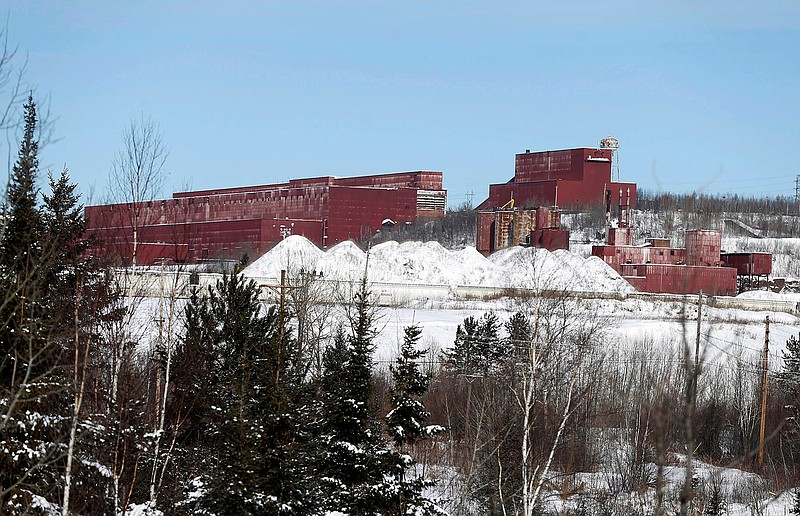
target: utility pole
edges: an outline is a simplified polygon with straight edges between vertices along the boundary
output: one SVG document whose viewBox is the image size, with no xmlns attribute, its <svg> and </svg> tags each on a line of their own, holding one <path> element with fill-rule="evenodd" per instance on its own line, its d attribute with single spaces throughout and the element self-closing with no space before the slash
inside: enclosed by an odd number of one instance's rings
<svg viewBox="0 0 800 516">
<path fill-rule="evenodd" d="M 693 402 L 692 413 L 696 412 L 696 403 L 698 386 L 700 349 L 701 325 L 703 295 L 702 290 L 700 290 L 698 298 L 698 312 L 697 317 L 696 338 L 695 359 L 693 377 Z"/>
<path fill-rule="evenodd" d="M 758 463 L 759 467 L 763 467 L 765 428 L 767 397 L 768 375 L 768 363 L 769 341 L 769 316 L 766 316 L 765 327 L 765 335 L 764 348 L 762 362 L 763 373 L 762 380 L 762 394 L 761 413 L 759 437 L 759 446 Z"/>
<path fill-rule="evenodd" d="M 287 290 L 292 289 L 298 289 L 303 287 L 301 286 L 291 286 L 287 284 L 286 277 L 286 270 L 282 268 L 281 273 L 280 285 L 260 284 L 261 287 L 269 288 L 274 290 L 278 290 L 279 294 L 279 312 L 281 319 L 281 324 L 279 329 L 281 338 L 283 337 L 285 329 L 286 317 L 285 307 Z"/>
</svg>

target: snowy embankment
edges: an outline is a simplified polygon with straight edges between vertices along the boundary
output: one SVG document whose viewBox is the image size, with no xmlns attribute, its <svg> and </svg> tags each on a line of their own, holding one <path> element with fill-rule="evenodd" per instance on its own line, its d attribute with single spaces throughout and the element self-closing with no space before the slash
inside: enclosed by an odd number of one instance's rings
<svg viewBox="0 0 800 516">
<path fill-rule="evenodd" d="M 595 292 L 634 292 L 633 287 L 601 259 L 594 257 L 584 258 L 568 251 L 551 252 L 544 249 L 516 247 L 505 249 L 486 258 L 471 247 L 455 251 L 448 250 L 436 242 L 411 242 L 399 243 L 391 241 L 377 245 L 369 251 L 368 279 L 372 282 L 395 283 L 415 285 L 477 286 L 503 288 L 527 288 Z M 363 277 L 368 255 L 351 241 L 340 243 L 325 252 L 303 237 L 294 235 L 284 240 L 245 269 L 242 273 L 250 277 L 278 278 L 282 269 L 291 273 L 312 272 L 329 280 L 356 281 Z"/>
</svg>

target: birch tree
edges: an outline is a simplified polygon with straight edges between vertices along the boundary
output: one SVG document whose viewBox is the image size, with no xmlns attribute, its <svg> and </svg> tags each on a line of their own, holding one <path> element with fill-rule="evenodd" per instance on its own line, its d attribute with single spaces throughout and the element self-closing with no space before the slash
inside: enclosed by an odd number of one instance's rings
<svg viewBox="0 0 800 516">
<path fill-rule="evenodd" d="M 166 173 L 165 165 L 169 153 L 159 126 L 150 118 L 146 118 L 142 115 L 139 119 L 133 119 L 122 132 L 122 148 L 118 151 L 111 164 L 110 185 L 112 198 L 125 204 L 123 222 L 131 227 L 131 264 L 135 273 L 141 236 L 141 227 L 153 221 L 149 220 L 146 203 L 153 200 L 160 192 L 165 181 Z"/>
</svg>

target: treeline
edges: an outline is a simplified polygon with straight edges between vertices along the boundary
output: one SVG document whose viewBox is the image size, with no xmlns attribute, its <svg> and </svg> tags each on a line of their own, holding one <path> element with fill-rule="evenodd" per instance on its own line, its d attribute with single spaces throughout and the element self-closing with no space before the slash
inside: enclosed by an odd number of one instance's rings
<svg viewBox="0 0 800 516">
<path fill-rule="evenodd" d="M 457 469 L 457 478 L 439 488 L 450 495 L 448 508 L 455 514 L 556 514 L 579 515 L 726 514 L 725 506 L 733 503 L 761 512 L 775 493 L 794 488 L 800 480 L 800 448 L 797 403 L 800 392 L 800 345 L 794 336 L 788 342 L 784 368 L 773 363 L 766 388 L 764 459 L 759 461 L 762 382 L 761 356 L 746 351 L 752 343 L 734 341 L 722 357 L 708 362 L 705 351 L 695 360 L 693 334 L 658 340 L 650 336 L 621 341 L 610 337 L 609 322 L 596 315 L 598 309 L 592 302 L 564 296 L 513 299 L 514 314 L 502 323 L 494 313 L 466 318 L 457 330 L 453 347 L 443 354 L 443 366 L 424 400 L 435 421 L 450 429 L 443 462 Z M 735 484 L 719 470 L 697 467 L 696 459 L 718 466 L 727 466 L 757 473 L 743 476 Z M 686 325 L 694 328 L 690 306 L 682 311 Z M 800 515 L 800 496 L 794 495 L 794 513 Z M 684 475 L 685 482 L 675 480 L 675 469 Z"/>
<path fill-rule="evenodd" d="M 451 249 L 461 248 L 475 245 L 477 212 L 467 202 L 454 208 L 448 208 L 443 217 L 432 220 L 419 220 L 412 223 L 392 226 L 385 226 L 376 234 L 371 236 L 368 240 L 372 245 L 392 240 L 400 242 L 411 241 L 437 241 L 445 247 Z"/>
<path fill-rule="evenodd" d="M 667 192 L 656 192 L 641 188 L 637 193 L 637 202 L 639 210 L 651 210 L 657 212 L 674 212 L 678 211 L 720 213 L 742 213 L 780 215 L 800 215 L 800 205 L 794 197 L 783 196 L 767 197 L 762 197 L 734 194 L 722 194 L 688 193 L 682 194 Z"/>
</svg>

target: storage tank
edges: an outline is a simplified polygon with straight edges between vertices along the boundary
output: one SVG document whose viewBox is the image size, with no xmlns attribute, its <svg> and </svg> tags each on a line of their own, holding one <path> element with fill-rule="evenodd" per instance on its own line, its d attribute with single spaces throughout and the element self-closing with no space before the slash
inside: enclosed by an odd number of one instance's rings
<svg viewBox="0 0 800 516">
<path fill-rule="evenodd" d="M 692 266 L 716 266 L 720 264 L 721 233 L 709 230 L 691 230 L 686 232 L 685 240 L 686 246 L 686 264 Z"/>
</svg>

